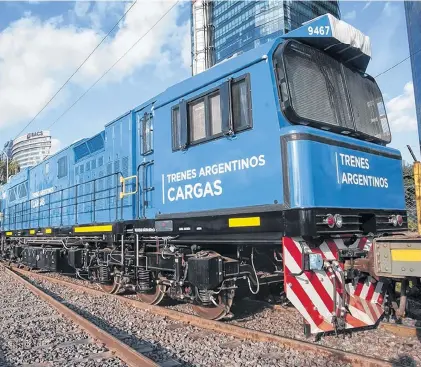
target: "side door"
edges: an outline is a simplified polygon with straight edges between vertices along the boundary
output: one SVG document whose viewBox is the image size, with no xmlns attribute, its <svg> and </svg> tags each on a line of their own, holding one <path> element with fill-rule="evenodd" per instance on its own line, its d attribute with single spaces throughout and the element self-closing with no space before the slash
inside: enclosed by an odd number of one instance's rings
<svg viewBox="0 0 421 367">
<path fill-rule="evenodd" d="M 136 172 L 138 183 L 138 193 L 136 201 L 137 208 L 136 213 L 137 218 L 143 219 L 146 218 L 152 218 L 154 215 L 153 211 L 154 203 L 154 193 L 155 189 L 153 185 L 154 179 L 154 140 L 153 136 L 154 122 L 154 115 L 150 105 L 149 107 L 137 112 L 137 127 L 139 143 L 138 146 L 140 149 L 140 157 Z"/>
</svg>

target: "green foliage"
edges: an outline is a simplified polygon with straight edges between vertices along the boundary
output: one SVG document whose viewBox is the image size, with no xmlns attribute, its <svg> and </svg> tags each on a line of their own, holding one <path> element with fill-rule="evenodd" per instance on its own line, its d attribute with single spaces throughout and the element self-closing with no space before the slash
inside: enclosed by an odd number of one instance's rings
<svg viewBox="0 0 421 367">
<path fill-rule="evenodd" d="M 405 163 L 403 165 L 403 172 L 404 184 L 405 186 L 414 185 L 413 168 L 413 164 L 409 164 Z"/>
<path fill-rule="evenodd" d="M 408 229 L 411 231 L 416 231 L 418 226 L 417 221 L 416 201 L 415 192 L 415 185 L 413 173 L 413 164 L 403 164 L 403 175 L 405 195 L 406 207 L 408 218 Z"/>
<path fill-rule="evenodd" d="M 7 162 L 6 160 L 3 156 L 0 160 L 0 184 L 2 184 L 6 183 L 7 179 L 6 180 L 7 172 Z M 16 161 L 10 160 L 8 166 L 9 177 L 14 175 L 18 173 L 20 170 L 19 164 Z"/>
</svg>

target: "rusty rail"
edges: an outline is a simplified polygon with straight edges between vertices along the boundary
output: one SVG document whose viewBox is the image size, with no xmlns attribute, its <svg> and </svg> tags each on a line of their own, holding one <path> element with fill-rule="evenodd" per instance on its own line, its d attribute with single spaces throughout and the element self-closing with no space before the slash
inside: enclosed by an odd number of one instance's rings
<svg viewBox="0 0 421 367">
<path fill-rule="evenodd" d="M 387 331 L 399 336 L 404 337 L 420 337 L 421 335 L 421 327 L 417 327 L 407 326 L 399 324 L 393 324 L 384 322 L 386 323 L 380 323 L 379 327 Z"/>
<path fill-rule="evenodd" d="M 38 297 L 46 302 L 65 317 L 76 324 L 90 334 L 94 340 L 105 345 L 106 348 L 112 352 L 130 367 L 155 367 L 160 366 L 148 358 L 139 353 L 110 334 L 99 328 L 95 325 L 38 288 L 19 275 L 28 275 L 23 271 L 21 269 L 5 267 L 5 270 L 18 281 Z M 35 275 L 34 273 L 28 272 L 31 276 Z"/>
<path fill-rule="evenodd" d="M 305 341 L 254 330 L 241 327 L 217 321 L 208 320 L 189 314 L 157 306 L 151 306 L 135 300 L 121 296 L 105 293 L 99 290 L 62 280 L 20 269 L 13 269 L 20 274 L 30 276 L 34 278 L 69 287 L 70 288 L 93 295 L 100 295 L 109 297 L 120 301 L 135 308 L 150 312 L 156 315 L 164 316 L 176 321 L 184 322 L 196 327 L 233 336 L 242 339 L 264 342 L 270 342 L 280 346 L 302 351 L 307 351 L 330 357 L 333 357 L 342 362 L 349 363 L 353 366 L 368 367 L 374 367 L 393 366 L 389 361 L 382 359 L 378 359 L 367 356 L 323 346 Z"/>
<path fill-rule="evenodd" d="M 380 322 L 378 327 L 386 331 L 402 337 L 421 337 L 421 326 L 410 326 L 399 324 L 394 324 L 386 322 Z M 285 307 L 278 305 L 269 305 L 269 307 L 275 311 L 283 312 L 287 312 L 291 313 L 298 312 L 297 310 L 291 307 Z"/>
</svg>

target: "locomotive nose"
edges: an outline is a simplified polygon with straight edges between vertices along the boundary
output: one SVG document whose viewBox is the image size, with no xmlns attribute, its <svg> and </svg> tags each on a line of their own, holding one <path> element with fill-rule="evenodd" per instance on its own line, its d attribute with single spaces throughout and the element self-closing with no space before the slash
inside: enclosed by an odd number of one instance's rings
<svg viewBox="0 0 421 367">
<path fill-rule="evenodd" d="M 286 132 L 281 138 L 283 170 L 286 198 L 291 207 L 322 207 L 361 208 L 380 209 L 387 208 L 400 210 L 406 208 L 403 195 L 402 167 L 400 153 L 392 149 L 365 142 L 355 143 L 355 139 L 337 136 L 332 133 L 317 131 L 317 136 L 313 128 L 301 127 Z"/>
<path fill-rule="evenodd" d="M 362 231 L 365 233 L 372 232 L 399 230 L 407 227 L 403 188 L 401 156 L 396 150 L 342 136 L 308 127 L 301 126 L 284 129 L 281 138 L 281 150 L 283 170 L 283 188 L 285 205 L 294 211 L 286 214 L 288 224 L 297 233 L 305 231 L 307 235 L 319 235 L 323 233 Z M 389 218 L 398 218 L 402 226 L 394 225 L 397 221 Z"/>
</svg>

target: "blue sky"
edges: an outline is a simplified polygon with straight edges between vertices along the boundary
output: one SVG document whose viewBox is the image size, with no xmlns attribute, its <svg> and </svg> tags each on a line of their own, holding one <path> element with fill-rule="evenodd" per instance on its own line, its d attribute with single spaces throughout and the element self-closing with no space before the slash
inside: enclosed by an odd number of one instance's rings
<svg viewBox="0 0 421 367">
<path fill-rule="evenodd" d="M 0 147 L 7 140 L 16 136 L 75 69 L 123 13 L 127 4 L 120 2 L 31 2 L 0 2 Z M 83 137 L 95 134 L 109 121 L 190 75 L 190 57 L 189 2 L 183 2 L 150 34 L 103 80 L 50 129 L 63 147 Z M 171 6 L 174 0 L 163 1 L 139 2 L 133 9 L 125 21 L 101 47 L 55 100 L 35 121 L 29 130 L 34 131 L 47 128 L 142 34 Z M 372 42 L 372 59 L 368 71 L 372 75 L 376 75 L 409 55 L 403 2 L 362 2 L 340 1 L 342 18 L 368 35 Z M 413 102 L 411 69 L 409 60 L 377 79 L 384 96 L 393 133 L 392 146 L 401 150 L 405 160 L 411 161 L 405 145 L 410 144 L 418 154 L 419 150 Z"/>
</svg>

